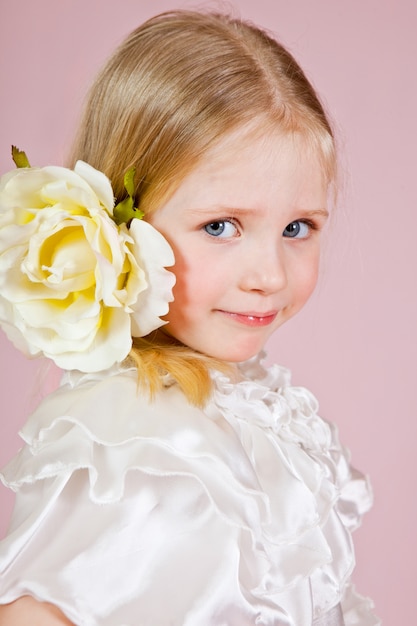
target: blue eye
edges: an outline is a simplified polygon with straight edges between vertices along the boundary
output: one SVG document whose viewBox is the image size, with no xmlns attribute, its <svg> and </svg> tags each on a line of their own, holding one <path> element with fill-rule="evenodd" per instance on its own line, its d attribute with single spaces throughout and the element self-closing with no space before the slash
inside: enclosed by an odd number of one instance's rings
<svg viewBox="0 0 417 626">
<path fill-rule="evenodd" d="M 210 235 L 217 238 L 227 238 L 235 236 L 237 231 L 236 227 L 231 221 L 227 220 L 220 220 L 218 221 L 214 221 L 209 223 L 204 226 L 204 230 Z"/>
<path fill-rule="evenodd" d="M 283 237 L 294 238 L 298 238 L 300 239 L 308 237 L 312 228 L 311 224 L 298 220 L 287 225 L 283 232 Z"/>
</svg>

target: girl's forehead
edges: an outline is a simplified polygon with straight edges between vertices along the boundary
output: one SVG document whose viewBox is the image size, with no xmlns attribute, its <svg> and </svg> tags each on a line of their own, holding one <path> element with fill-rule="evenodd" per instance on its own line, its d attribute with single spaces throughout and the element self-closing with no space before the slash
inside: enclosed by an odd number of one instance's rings
<svg viewBox="0 0 417 626">
<path fill-rule="evenodd" d="M 255 169 L 261 165 L 271 169 L 280 168 L 284 164 L 291 163 L 294 168 L 298 165 L 303 166 L 308 160 L 310 167 L 318 170 L 322 169 L 319 156 L 319 147 L 309 141 L 303 134 L 286 132 L 279 128 L 270 129 L 246 126 L 234 130 L 226 135 L 207 151 L 191 172 L 221 172 L 223 168 L 230 170 L 246 165 Z"/>
<path fill-rule="evenodd" d="M 288 159 L 295 165 L 302 165 L 308 162 L 310 167 L 320 173 L 326 186 L 335 181 L 336 169 L 336 164 L 333 141 L 330 137 L 308 129 L 289 130 L 276 123 L 256 119 L 251 123 L 240 126 L 225 134 L 203 154 L 201 158 L 191 170 L 208 169 L 215 171 L 225 167 L 233 168 L 237 162 L 242 163 L 245 159 L 254 166 L 259 161 L 272 168 L 277 167 Z"/>
<path fill-rule="evenodd" d="M 260 207 L 297 206 L 315 210 L 326 206 L 327 184 L 319 160 L 304 149 L 302 143 L 290 136 L 284 136 L 280 133 L 267 135 L 263 134 L 253 135 L 242 134 L 237 131 L 209 150 L 179 184 L 168 200 L 159 207 L 174 211 L 178 215 L 177 211 L 214 208 L 227 210 L 236 209 L 253 210 Z"/>
<path fill-rule="evenodd" d="M 176 178 L 170 190 L 162 201 L 155 204 L 153 210 L 157 211 L 179 195 L 188 191 L 189 196 L 209 197 L 216 191 L 228 194 L 240 189 L 240 196 L 245 193 L 248 198 L 259 192 L 259 188 L 269 184 L 272 178 L 288 181 L 292 178 L 297 177 L 300 185 L 305 177 L 315 180 L 315 188 L 328 189 L 329 177 L 323 164 L 324 160 L 319 148 L 319 141 L 309 142 L 308 137 L 300 132 L 288 132 L 277 124 L 256 120 L 252 123 L 238 126 L 222 135 L 215 143 L 201 153 L 201 157 L 190 162 L 190 167 L 184 168 L 183 175 Z"/>
</svg>

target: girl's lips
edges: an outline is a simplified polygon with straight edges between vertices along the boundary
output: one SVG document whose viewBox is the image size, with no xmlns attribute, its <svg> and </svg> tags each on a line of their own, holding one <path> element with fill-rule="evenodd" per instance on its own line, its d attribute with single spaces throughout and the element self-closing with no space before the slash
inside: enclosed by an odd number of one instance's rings
<svg viewBox="0 0 417 626">
<path fill-rule="evenodd" d="M 272 323 L 275 319 L 278 313 L 277 311 L 268 312 L 264 313 L 256 312 L 251 312 L 239 313 L 219 310 L 219 312 L 236 321 L 242 324 L 253 327 L 260 327 L 267 326 Z"/>
</svg>

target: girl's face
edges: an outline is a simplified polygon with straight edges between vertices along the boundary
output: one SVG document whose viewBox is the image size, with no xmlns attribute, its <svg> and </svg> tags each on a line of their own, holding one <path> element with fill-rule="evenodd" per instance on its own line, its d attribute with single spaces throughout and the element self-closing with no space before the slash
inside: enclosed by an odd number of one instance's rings
<svg viewBox="0 0 417 626">
<path fill-rule="evenodd" d="M 316 285 L 319 260 L 321 232 L 327 217 L 327 188 L 319 162 L 300 139 L 274 134 L 250 138 L 240 129 L 215 146 L 184 180 L 170 199 L 147 218 L 166 238 L 174 250 L 176 261 L 173 269 L 177 280 L 164 331 L 189 347 L 219 359 L 232 362 L 243 361 L 257 354 L 272 333 L 302 308 Z"/>
</svg>

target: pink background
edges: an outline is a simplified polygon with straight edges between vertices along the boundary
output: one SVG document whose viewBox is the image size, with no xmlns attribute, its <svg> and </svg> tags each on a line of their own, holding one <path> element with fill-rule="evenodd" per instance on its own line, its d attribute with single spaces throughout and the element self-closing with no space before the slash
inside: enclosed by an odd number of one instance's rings
<svg viewBox="0 0 417 626">
<path fill-rule="evenodd" d="M 273 31 L 292 50 L 322 94 L 335 121 L 342 150 L 345 180 L 336 217 L 329 233 L 320 287 L 304 311 L 274 337 L 269 346 L 269 357 L 291 367 L 295 382 L 309 387 L 320 399 L 322 415 L 338 423 L 343 441 L 353 450 L 353 463 L 371 475 L 375 493 L 375 507 L 356 536 L 358 563 L 355 579 L 359 588 L 373 597 L 385 624 L 411 624 L 415 613 L 416 515 L 416 322 L 417 318 L 416 277 L 416 141 L 417 91 L 415 79 L 417 12 L 416 0 L 234 0 L 235 11 Z M 13 143 L 26 150 L 33 165 L 64 162 L 86 88 L 101 63 L 125 34 L 146 18 L 162 10 L 193 6 L 191 2 L 124 0 L 2 0 L 0 30 L 1 111 L 0 122 L 0 172 L 12 169 L 8 148 Z M 20 444 L 16 432 L 39 397 L 38 363 L 27 362 L 0 336 L 1 405 L 0 424 L 0 465 L 8 460 Z M 5 532 L 12 502 L 4 487 L 0 489 L 1 534 Z M 56 372 L 51 372 L 48 385 L 57 380 Z"/>
</svg>

